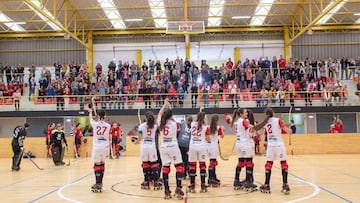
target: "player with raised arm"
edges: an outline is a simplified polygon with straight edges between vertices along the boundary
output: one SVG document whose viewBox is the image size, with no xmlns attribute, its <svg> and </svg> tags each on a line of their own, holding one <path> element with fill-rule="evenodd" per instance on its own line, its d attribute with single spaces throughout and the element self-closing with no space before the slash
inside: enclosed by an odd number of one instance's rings
<svg viewBox="0 0 360 203">
<path fill-rule="evenodd" d="M 160 148 L 160 154 L 162 162 L 163 168 L 163 179 L 165 190 L 165 199 L 171 199 L 171 193 L 169 185 L 169 179 L 170 167 L 171 163 L 174 163 L 176 170 L 176 187 L 175 194 L 178 199 L 183 199 L 184 193 L 182 190 L 182 179 L 184 171 L 183 163 L 180 150 L 178 144 L 176 135 L 177 137 L 178 126 L 176 122 L 173 118 L 173 114 L 171 109 L 169 108 L 170 104 L 168 99 L 165 100 L 164 104 L 160 110 L 158 115 L 157 122 L 158 123 L 162 141 Z"/>
<path fill-rule="evenodd" d="M 111 125 L 105 122 L 105 110 L 98 110 L 97 114 L 99 118 L 99 121 L 93 120 L 92 114 L 92 110 L 90 107 L 89 111 L 89 118 L 93 131 L 93 141 L 92 154 L 92 158 L 94 165 L 93 169 L 95 174 L 96 182 L 90 189 L 94 192 L 102 192 L 103 180 L 104 173 L 105 167 L 105 160 L 108 155 L 110 144 L 110 131 Z"/>
<path fill-rule="evenodd" d="M 223 126 L 218 126 L 218 122 L 219 118 L 218 115 L 213 115 L 211 119 L 210 126 L 210 143 L 208 143 L 208 151 L 210 162 L 209 161 L 208 174 L 209 174 L 208 181 L 208 185 L 214 187 L 219 187 L 221 183 L 216 174 L 216 166 L 218 165 L 217 158 L 219 151 L 219 135 L 222 139 L 224 136 L 224 131 Z"/>
<path fill-rule="evenodd" d="M 206 171 L 206 162 L 208 158 L 207 146 L 207 142 L 210 142 L 210 129 L 205 124 L 205 113 L 201 108 L 197 115 L 197 120 L 191 123 L 191 136 L 189 148 L 189 171 L 190 179 L 189 192 L 195 193 L 195 187 L 196 165 L 199 161 L 200 174 L 201 184 L 201 188 L 200 192 L 207 192 L 207 186 L 205 185 Z"/>
<path fill-rule="evenodd" d="M 282 178 L 283 180 L 282 191 L 285 195 L 290 193 L 290 189 L 287 178 L 288 176 L 288 165 L 286 159 L 286 151 L 284 142 L 282 136 L 282 131 L 283 131 L 289 134 L 293 131 L 287 127 L 286 127 L 285 123 L 281 119 L 274 116 L 274 112 L 271 108 L 267 108 L 265 111 L 266 118 L 262 122 L 252 128 L 255 130 L 259 130 L 265 128 L 267 136 L 267 144 L 266 159 L 267 161 L 265 165 L 265 183 L 260 187 L 260 191 L 264 193 L 270 193 L 270 181 L 272 165 L 274 160 L 280 160 L 281 167 L 282 171 Z"/>
<path fill-rule="evenodd" d="M 135 143 L 141 143 L 140 150 L 140 157 L 142 161 L 142 167 L 144 176 L 144 180 L 141 184 L 141 188 L 146 190 L 150 189 L 150 182 L 154 180 L 154 190 L 161 190 L 163 185 L 159 182 L 158 163 L 158 159 L 156 146 L 155 142 L 156 132 L 158 127 L 155 123 L 155 118 L 152 112 L 148 111 L 145 115 L 147 121 L 139 125 L 138 131 L 139 137 Z"/>
</svg>

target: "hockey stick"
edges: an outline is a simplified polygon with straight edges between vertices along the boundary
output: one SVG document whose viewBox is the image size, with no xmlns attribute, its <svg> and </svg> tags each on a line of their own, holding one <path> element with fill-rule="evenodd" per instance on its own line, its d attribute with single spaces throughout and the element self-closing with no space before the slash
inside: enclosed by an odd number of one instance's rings
<svg viewBox="0 0 360 203">
<path fill-rule="evenodd" d="M 32 159 L 27 153 L 24 153 L 25 155 L 28 159 L 29 160 L 33 163 L 33 165 L 37 166 L 35 167 L 38 168 L 40 170 L 44 170 L 44 168 L 39 167 Z"/>
<path fill-rule="evenodd" d="M 94 112 L 94 115 L 97 116 L 97 109 L 95 105 L 95 97 L 93 97 L 91 98 L 92 108 Z"/>
<path fill-rule="evenodd" d="M 68 164 L 65 166 L 70 166 L 70 159 L 68 159 Z M 68 147 L 66 146 L 67 156 L 68 154 Z"/>
<path fill-rule="evenodd" d="M 140 111 L 141 111 L 139 107 L 137 113 L 139 125 L 142 123 L 141 120 Z"/>
<path fill-rule="evenodd" d="M 289 115 L 289 120 L 288 118 L 290 124 L 291 122 L 291 118 L 292 108 L 294 107 L 291 106 L 289 110 L 288 117 Z M 289 146 L 291 146 L 291 134 L 293 133 L 289 133 Z"/>
<path fill-rule="evenodd" d="M 224 156 L 224 155 L 221 150 L 220 143 L 218 140 L 218 145 L 219 155 L 222 160 L 227 161 L 229 160 L 229 157 Z"/>
</svg>

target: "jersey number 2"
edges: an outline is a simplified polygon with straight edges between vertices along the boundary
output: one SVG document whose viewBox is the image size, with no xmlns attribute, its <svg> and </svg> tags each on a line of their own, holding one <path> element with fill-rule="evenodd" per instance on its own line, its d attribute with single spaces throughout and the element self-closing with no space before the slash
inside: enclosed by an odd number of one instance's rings
<svg viewBox="0 0 360 203">
<path fill-rule="evenodd" d="M 273 133 L 272 129 L 272 125 L 270 124 L 269 123 L 266 127 L 267 132 L 268 134 L 272 134 Z"/>
</svg>

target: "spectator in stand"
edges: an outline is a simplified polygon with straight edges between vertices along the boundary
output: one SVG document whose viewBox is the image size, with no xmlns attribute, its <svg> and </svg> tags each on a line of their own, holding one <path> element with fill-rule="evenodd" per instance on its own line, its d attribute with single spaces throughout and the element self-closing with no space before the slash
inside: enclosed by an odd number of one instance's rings
<svg viewBox="0 0 360 203">
<path fill-rule="evenodd" d="M 174 106 L 177 102 L 177 90 L 172 83 L 171 85 L 170 83 L 170 86 L 168 90 L 167 91 L 169 99 L 170 104 L 174 107 Z"/>
<path fill-rule="evenodd" d="M 228 61 L 226 63 L 226 68 L 230 71 L 232 71 L 234 64 L 231 60 L 231 58 L 228 58 Z"/>
<path fill-rule="evenodd" d="M 235 106 L 235 102 L 236 104 L 236 108 L 239 108 L 239 105 L 237 95 L 237 86 L 233 80 L 232 80 L 229 85 L 228 87 L 229 89 L 231 101 L 232 107 L 233 109 Z"/>
<path fill-rule="evenodd" d="M 337 116 L 334 116 L 334 122 L 333 120 L 334 129 L 339 133 L 343 133 L 343 124 L 342 120 L 341 120 L 339 115 L 335 115 Z"/>
<path fill-rule="evenodd" d="M 14 102 L 15 110 L 18 111 L 20 110 L 20 104 L 21 94 L 21 90 L 19 87 L 12 95 Z"/>
<path fill-rule="evenodd" d="M 285 77 L 286 59 L 281 55 L 280 54 L 280 59 L 278 61 L 278 66 L 280 70 L 280 77 L 283 78 Z"/>
<path fill-rule="evenodd" d="M 36 94 L 35 93 L 36 85 L 35 76 L 31 74 L 30 73 L 29 80 L 29 101 L 33 100 L 32 99 L 32 95 Z"/>
<path fill-rule="evenodd" d="M 192 108 L 195 108 L 197 104 L 198 94 L 198 87 L 196 83 L 194 82 L 192 83 L 191 92 L 191 98 Z"/>
<path fill-rule="evenodd" d="M 358 102 L 360 103 L 360 79 L 357 83 L 356 88 L 357 86 L 357 89 L 355 93 L 356 94 L 358 98 Z"/>
</svg>

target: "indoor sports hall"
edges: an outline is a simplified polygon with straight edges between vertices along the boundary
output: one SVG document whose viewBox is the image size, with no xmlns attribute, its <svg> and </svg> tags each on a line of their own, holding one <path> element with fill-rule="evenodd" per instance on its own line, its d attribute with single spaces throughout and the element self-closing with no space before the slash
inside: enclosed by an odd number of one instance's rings
<svg viewBox="0 0 360 203">
<path fill-rule="evenodd" d="M 186 203 L 233 202 L 317 202 L 339 203 L 360 202 L 360 161 L 360 12 L 360 1 L 354 0 L 87 0 L 1 0 L 0 5 L 0 193 L 3 202 L 69 202 L 84 203 L 107 202 L 182 202 Z M 206 148 L 206 155 L 197 157 L 198 161 L 206 158 L 205 169 L 202 160 L 193 168 L 193 161 L 186 161 L 194 149 L 196 138 L 201 140 L 201 146 L 215 146 L 215 157 L 211 158 L 210 148 Z M 149 131 L 143 131 L 142 126 L 155 129 L 151 155 L 155 161 L 144 160 L 145 135 L 150 136 Z M 183 150 L 180 137 L 187 133 L 188 144 L 180 160 L 176 154 L 165 157 L 164 148 L 171 147 L 178 151 Z M 177 124 L 170 131 L 175 133 L 172 145 L 168 144 L 168 122 Z M 251 155 L 244 157 L 243 135 L 251 145 Z M 99 142 L 105 143 L 101 156 L 101 161 L 97 161 Z M 163 161 L 166 157 L 173 161 L 170 168 Z M 245 185 L 249 182 L 256 186 L 252 191 Z M 198 117 L 205 112 L 204 126 Z M 148 127 L 153 115 L 154 128 Z M 278 146 L 284 151 L 273 151 Z M 163 122 L 168 112 L 172 114 Z M 275 113 L 270 117 L 269 109 Z M 204 176 L 206 184 L 200 181 Z M 190 126 L 189 118 L 194 119 Z M 270 158 L 276 153 L 276 159 Z"/>
</svg>

